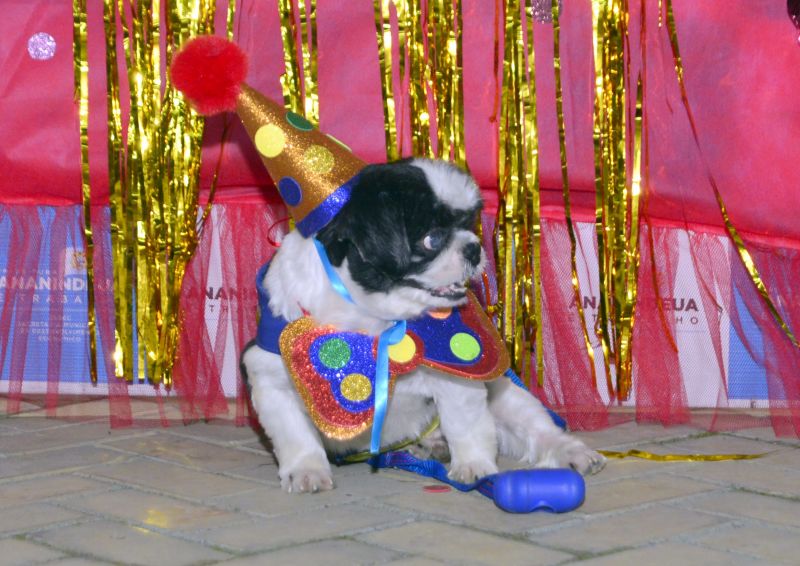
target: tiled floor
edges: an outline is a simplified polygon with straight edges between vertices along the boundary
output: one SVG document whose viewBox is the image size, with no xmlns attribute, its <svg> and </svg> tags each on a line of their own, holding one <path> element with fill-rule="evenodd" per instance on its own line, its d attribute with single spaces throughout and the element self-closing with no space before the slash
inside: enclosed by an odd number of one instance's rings
<svg viewBox="0 0 800 566">
<path fill-rule="evenodd" d="M 374 473 L 364 464 L 335 469 L 336 491 L 313 495 L 288 495 L 279 491 L 276 466 L 252 430 L 219 424 L 109 430 L 105 420 L 69 422 L 27 415 L 0 419 L 0 564 L 105 564 L 110 563 L 172 565 L 225 563 L 231 565 L 328 564 L 528 564 L 701 564 L 800 564 L 800 441 L 775 439 L 770 430 L 758 429 L 711 435 L 686 427 L 670 428 L 629 424 L 581 436 L 596 448 L 638 448 L 660 453 L 767 453 L 758 460 L 715 462 L 657 462 L 633 459 L 611 460 L 603 473 L 587 479 L 587 498 L 582 507 L 570 513 L 514 515 L 503 512 L 478 493 L 432 493 L 422 489 L 433 482 L 405 472 L 384 470 Z"/>
</svg>

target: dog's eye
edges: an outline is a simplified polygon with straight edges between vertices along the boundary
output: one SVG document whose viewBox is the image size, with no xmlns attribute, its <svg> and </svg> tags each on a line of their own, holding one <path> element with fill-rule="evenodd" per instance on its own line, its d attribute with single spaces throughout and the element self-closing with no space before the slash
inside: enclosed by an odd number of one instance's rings
<svg viewBox="0 0 800 566">
<path fill-rule="evenodd" d="M 422 244 L 425 249 L 429 251 L 433 251 L 437 250 L 441 248 L 445 241 L 445 233 L 439 230 L 434 230 L 427 234 L 422 240 Z"/>
</svg>

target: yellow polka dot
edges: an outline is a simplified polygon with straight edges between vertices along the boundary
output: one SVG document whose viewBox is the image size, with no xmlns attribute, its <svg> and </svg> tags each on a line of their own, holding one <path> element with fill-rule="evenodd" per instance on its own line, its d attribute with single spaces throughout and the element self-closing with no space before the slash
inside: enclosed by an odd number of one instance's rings
<svg viewBox="0 0 800 566">
<path fill-rule="evenodd" d="M 372 386 L 368 378 L 361 374 L 354 373 L 348 375 L 342 380 L 341 387 L 341 393 L 348 400 L 356 402 L 366 400 L 370 395 L 372 391 Z"/>
<path fill-rule="evenodd" d="M 391 346 L 388 349 L 389 356 L 391 360 L 397 363 L 407 363 L 413 358 L 416 352 L 416 345 L 413 339 L 407 334 L 406 334 L 399 343 Z"/>
<path fill-rule="evenodd" d="M 256 147 L 261 154 L 268 158 L 273 158 L 277 156 L 284 150 L 286 143 L 285 135 L 279 127 L 273 124 L 268 124 L 259 128 L 254 136 L 254 140 Z"/>
<path fill-rule="evenodd" d="M 452 308 L 447 308 L 445 309 L 438 309 L 429 311 L 429 316 L 435 319 L 443 320 L 448 318 L 452 313 Z"/>
<path fill-rule="evenodd" d="M 303 160 L 306 167 L 312 172 L 318 174 L 325 174 L 331 171 L 335 162 L 333 154 L 325 147 L 318 145 L 312 145 L 304 152 Z"/>
</svg>

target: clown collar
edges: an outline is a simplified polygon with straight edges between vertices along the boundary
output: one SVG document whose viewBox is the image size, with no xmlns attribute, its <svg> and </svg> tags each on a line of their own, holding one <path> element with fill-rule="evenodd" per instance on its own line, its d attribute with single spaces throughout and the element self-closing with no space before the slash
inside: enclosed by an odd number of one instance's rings
<svg viewBox="0 0 800 566">
<path fill-rule="evenodd" d="M 377 452 L 380 445 L 380 429 L 396 378 L 421 366 L 430 368 L 461 378 L 475 380 L 491 380 L 503 375 L 509 366 L 508 354 L 498 333 L 473 294 L 468 292 L 468 302 L 458 308 L 430 311 L 415 319 L 397 322 L 380 337 L 349 331 L 342 331 L 330 325 L 319 325 L 310 315 L 291 322 L 273 314 L 269 306 L 269 295 L 263 283 L 269 266 L 268 262 L 258 271 L 257 280 L 260 314 L 256 343 L 263 349 L 281 356 L 316 426 L 328 437 L 343 440 L 355 437 L 374 424 L 371 452 Z M 332 286 L 337 287 L 337 281 L 332 278 Z"/>
</svg>

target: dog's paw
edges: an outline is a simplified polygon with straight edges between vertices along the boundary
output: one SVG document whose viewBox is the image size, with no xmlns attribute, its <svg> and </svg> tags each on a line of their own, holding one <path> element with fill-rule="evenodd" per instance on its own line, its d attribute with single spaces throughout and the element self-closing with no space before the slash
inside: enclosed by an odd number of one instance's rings
<svg viewBox="0 0 800 566">
<path fill-rule="evenodd" d="M 279 473 L 282 489 L 289 493 L 316 493 L 322 491 L 327 491 L 334 488 L 334 484 L 331 470 L 326 460 L 324 463 L 307 461 L 288 470 L 282 468 Z"/>
<path fill-rule="evenodd" d="M 319 470 L 298 470 L 281 478 L 281 486 L 283 490 L 289 493 L 316 493 L 322 491 L 327 491 L 334 488 L 334 483 L 330 472 Z"/>
<path fill-rule="evenodd" d="M 462 483 L 471 483 L 488 475 L 499 472 L 497 466 L 494 462 L 487 460 L 479 460 L 461 463 L 452 462 L 447 476 L 452 480 Z"/>
<path fill-rule="evenodd" d="M 433 459 L 442 462 L 448 462 L 450 459 L 450 451 L 447 443 L 439 428 L 431 434 L 423 438 L 418 442 L 407 447 L 406 450 L 414 456 L 422 460 Z"/>
<path fill-rule="evenodd" d="M 564 448 L 558 458 L 560 462 L 558 467 L 569 467 L 583 475 L 592 475 L 601 471 L 606 466 L 606 458 L 580 441 L 575 440 L 575 442 Z"/>
</svg>

